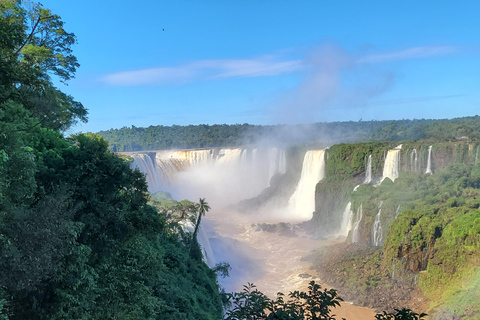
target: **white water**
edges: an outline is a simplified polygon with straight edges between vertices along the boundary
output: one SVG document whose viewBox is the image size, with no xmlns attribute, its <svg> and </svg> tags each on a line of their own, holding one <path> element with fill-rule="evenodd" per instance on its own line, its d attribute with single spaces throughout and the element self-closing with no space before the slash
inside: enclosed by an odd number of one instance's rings
<svg viewBox="0 0 480 320">
<path fill-rule="evenodd" d="M 372 180 L 372 155 L 369 155 L 367 162 L 366 169 L 366 174 L 364 184 L 369 184 Z"/>
<path fill-rule="evenodd" d="M 431 158 L 432 146 L 429 146 L 428 150 L 428 154 L 427 167 L 425 173 L 426 174 L 432 174 L 431 165 Z"/>
<path fill-rule="evenodd" d="M 385 161 L 384 165 L 382 181 L 386 178 L 390 178 L 393 182 L 399 176 L 400 158 L 400 152 L 402 145 L 400 145 L 395 148 L 388 151 Z"/>
<path fill-rule="evenodd" d="M 160 190 L 164 187 L 165 181 L 162 177 L 158 175 L 155 163 L 149 155 L 145 154 L 137 154 L 133 156 L 132 168 L 137 168 L 146 175 L 147 184 L 150 192 L 154 192 Z"/>
<path fill-rule="evenodd" d="M 349 202 L 346 206 L 343 213 L 341 225 L 340 230 L 338 235 L 347 236 L 348 236 L 348 233 L 352 230 L 353 224 L 353 212 L 351 209 L 351 202 Z"/>
<path fill-rule="evenodd" d="M 296 189 L 294 193 L 289 200 L 289 210 L 292 214 L 292 218 L 296 220 L 303 221 L 311 219 L 315 210 L 315 188 L 318 182 L 324 178 L 325 172 L 325 150 L 312 150 L 306 152 L 303 163 L 301 177 Z"/>
<path fill-rule="evenodd" d="M 383 201 L 381 201 L 378 206 L 378 210 L 379 209 L 374 222 L 372 232 L 373 237 L 372 238 L 372 242 L 374 246 L 380 246 L 383 240 L 382 228 L 381 223 L 381 207 L 383 203 Z"/>
<path fill-rule="evenodd" d="M 235 149 L 214 149 L 179 151 L 159 151 L 146 154 L 139 153 L 131 154 L 134 160 L 131 167 L 136 167 L 146 174 L 150 192 L 154 193 L 158 191 L 168 191 L 177 199 L 191 199 L 206 198 L 215 205 L 224 205 L 237 202 L 244 199 L 256 196 L 265 188 L 269 186 L 270 180 L 275 173 L 285 173 L 286 168 L 285 151 L 277 148 L 261 149 L 233 148 Z M 154 155 L 155 161 L 152 161 L 151 155 Z"/>
<path fill-rule="evenodd" d="M 410 156 L 411 164 L 411 171 L 416 172 L 418 172 L 418 157 L 416 149 L 413 149 L 413 150 Z"/>
<path fill-rule="evenodd" d="M 363 212 L 362 203 L 359 208 L 357 210 L 356 217 L 356 221 L 353 227 L 352 239 L 352 243 L 355 243 L 359 241 L 359 227 L 363 217 Z"/>
<path fill-rule="evenodd" d="M 270 148 L 268 151 L 268 160 L 269 164 L 268 168 L 269 168 L 268 180 L 271 181 L 270 180 L 276 173 L 280 174 L 284 174 L 286 171 L 286 167 L 285 150 L 276 148 Z"/>
</svg>

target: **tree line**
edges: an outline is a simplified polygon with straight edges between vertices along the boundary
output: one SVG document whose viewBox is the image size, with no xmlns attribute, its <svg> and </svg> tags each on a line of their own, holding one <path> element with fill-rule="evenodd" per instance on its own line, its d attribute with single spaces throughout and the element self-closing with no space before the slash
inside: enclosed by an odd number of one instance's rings
<svg viewBox="0 0 480 320">
<path fill-rule="evenodd" d="M 177 125 L 169 126 L 150 126 L 146 128 L 132 126 L 97 132 L 108 141 L 110 150 L 117 152 L 172 149 L 185 149 L 227 147 L 235 147 L 252 144 L 266 140 L 271 140 L 284 145 L 295 145 L 321 142 L 328 145 L 344 142 L 389 141 L 432 139 L 439 141 L 454 141 L 459 140 L 478 141 L 480 137 L 480 116 L 474 116 L 452 119 L 434 120 L 416 119 L 412 120 L 340 122 L 322 123 L 299 125 L 277 125 L 223 124 L 209 125 L 205 124 L 182 126 Z"/>
</svg>

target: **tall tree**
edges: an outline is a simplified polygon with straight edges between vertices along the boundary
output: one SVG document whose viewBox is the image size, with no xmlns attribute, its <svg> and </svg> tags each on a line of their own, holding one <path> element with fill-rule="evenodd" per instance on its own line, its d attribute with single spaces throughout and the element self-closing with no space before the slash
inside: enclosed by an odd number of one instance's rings
<svg viewBox="0 0 480 320">
<path fill-rule="evenodd" d="M 205 200 L 205 198 L 201 198 L 200 197 L 199 202 L 197 205 L 197 210 L 198 214 L 193 235 L 193 239 L 197 240 L 197 236 L 198 230 L 200 226 L 201 220 L 202 218 L 205 214 L 207 212 L 210 210 L 210 206 L 209 205 Z"/>
</svg>

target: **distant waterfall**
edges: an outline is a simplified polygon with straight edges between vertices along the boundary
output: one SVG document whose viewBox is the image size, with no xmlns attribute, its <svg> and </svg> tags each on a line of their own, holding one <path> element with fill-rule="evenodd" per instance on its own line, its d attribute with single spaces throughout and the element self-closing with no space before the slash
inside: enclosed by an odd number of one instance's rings
<svg viewBox="0 0 480 320">
<path fill-rule="evenodd" d="M 369 155 L 367 162 L 366 169 L 366 174 L 364 184 L 369 184 L 372 180 L 372 155 Z"/>
<path fill-rule="evenodd" d="M 189 166 L 193 166 L 208 163 L 212 161 L 214 157 L 213 150 L 205 149 L 207 150 L 199 150 L 177 151 L 161 151 L 157 152 L 158 158 L 161 159 L 178 159 L 187 162 Z"/>
<path fill-rule="evenodd" d="M 432 146 L 429 146 L 428 150 L 428 154 L 427 167 L 425 173 L 426 174 L 432 174 L 431 165 L 431 156 Z"/>
<path fill-rule="evenodd" d="M 374 222 L 372 232 L 372 242 L 374 246 L 380 246 L 383 240 L 382 230 L 381 221 L 381 207 L 384 201 L 380 201 L 378 208 L 379 209 Z"/>
<path fill-rule="evenodd" d="M 153 193 L 160 190 L 164 187 L 165 183 L 165 179 L 160 175 L 155 161 L 147 154 L 140 153 L 132 155 L 133 161 L 131 165 L 132 168 L 138 168 L 141 172 L 145 174 L 148 186 L 149 192 Z"/>
<path fill-rule="evenodd" d="M 413 150 L 410 156 L 411 167 L 411 171 L 416 172 L 418 172 L 418 157 L 416 149 L 413 149 Z"/>
<path fill-rule="evenodd" d="M 315 188 L 317 183 L 324 178 L 325 172 L 325 150 L 314 150 L 312 151 L 307 151 L 304 158 L 300 180 L 294 193 L 289 200 L 289 207 L 295 219 L 307 220 L 311 219 L 315 210 Z"/>
<path fill-rule="evenodd" d="M 357 210 L 356 217 L 356 221 L 354 225 L 353 224 L 352 243 L 356 243 L 359 242 L 359 227 L 363 217 L 363 212 L 362 203 L 359 208 Z"/>
<path fill-rule="evenodd" d="M 347 236 L 351 229 L 352 229 L 353 221 L 353 212 L 351 209 L 351 202 L 349 202 L 346 206 L 344 211 L 343 214 L 339 235 Z"/>
<path fill-rule="evenodd" d="M 473 164 L 477 165 L 478 161 L 478 157 L 479 151 L 480 146 L 477 146 L 476 154 L 475 159 L 475 163 Z"/>
<path fill-rule="evenodd" d="M 200 190 L 200 197 L 206 196 L 202 190 L 207 185 L 215 185 L 218 190 L 227 189 L 231 192 L 227 198 L 231 198 L 232 193 L 238 194 L 239 199 L 231 199 L 237 201 L 257 195 L 265 188 L 269 186 L 270 180 L 275 173 L 285 174 L 286 170 L 285 150 L 278 148 L 267 148 L 261 149 L 253 148 L 225 148 L 223 149 L 184 150 L 167 150 L 145 153 L 137 153 L 131 154 L 133 161 L 130 167 L 137 168 L 145 174 L 150 192 L 167 191 L 182 197 L 189 197 L 196 198 L 198 194 L 190 194 L 194 190 Z M 216 190 L 213 194 L 220 194 Z M 190 192 L 187 195 L 182 191 Z"/>
<path fill-rule="evenodd" d="M 400 212 L 401 206 L 402 205 L 398 205 L 396 210 L 395 213 L 395 220 L 397 218 Z"/>
<path fill-rule="evenodd" d="M 243 150 L 239 148 L 235 148 L 237 149 L 220 149 L 217 156 L 216 160 L 216 164 L 234 164 L 242 162 L 240 161 L 242 157 L 242 152 Z"/>
<path fill-rule="evenodd" d="M 383 174 L 382 181 L 386 178 L 390 178 L 393 182 L 399 176 L 400 158 L 400 152 L 402 145 L 400 145 L 395 148 L 391 150 L 389 150 L 386 157 L 384 166 L 383 170 Z"/>
<path fill-rule="evenodd" d="M 268 151 L 268 161 L 269 165 L 268 167 L 269 171 L 268 176 L 268 181 L 270 181 L 272 177 L 273 177 L 275 173 L 284 174 L 286 171 L 286 167 L 285 150 L 274 148 L 270 148 Z"/>
</svg>

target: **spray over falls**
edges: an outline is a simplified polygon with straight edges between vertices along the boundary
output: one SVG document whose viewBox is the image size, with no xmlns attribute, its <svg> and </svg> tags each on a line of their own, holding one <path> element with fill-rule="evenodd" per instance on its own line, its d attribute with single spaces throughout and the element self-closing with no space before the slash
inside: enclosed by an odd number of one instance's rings
<svg viewBox="0 0 480 320">
<path fill-rule="evenodd" d="M 264 149 L 260 150 L 256 148 L 234 148 L 232 149 L 215 149 L 172 151 L 163 151 L 151 152 L 147 154 L 139 153 L 132 154 L 133 159 L 132 166 L 146 174 L 149 190 L 153 193 L 160 191 L 170 191 L 175 198 L 184 198 L 193 199 L 201 197 L 205 197 L 211 201 L 218 199 L 221 205 L 230 204 L 249 197 L 255 196 L 268 186 L 273 175 L 285 173 L 286 168 L 285 151 L 277 148 Z M 218 195 L 223 195 L 223 199 L 219 199 Z"/>
</svg>

